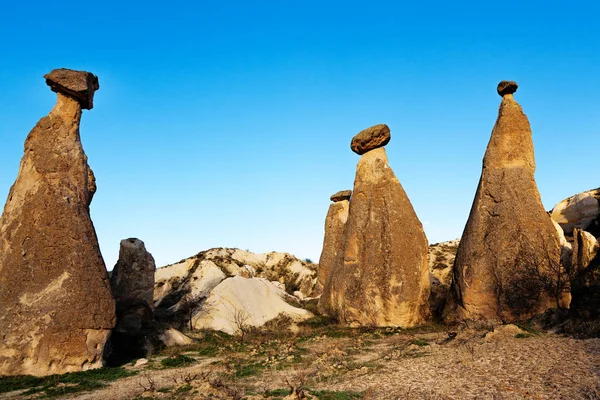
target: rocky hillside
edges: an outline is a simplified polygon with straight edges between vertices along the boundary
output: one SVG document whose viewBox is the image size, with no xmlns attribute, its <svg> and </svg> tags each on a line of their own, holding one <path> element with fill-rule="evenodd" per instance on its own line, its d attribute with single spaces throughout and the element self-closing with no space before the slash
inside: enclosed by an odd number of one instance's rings
<svg viewBox="0 0 600 400">
<path fill-rule="evenodd" d="M 290 254 L 273 252 L 264 254 L 257 254 L 238 249 L 228 248 L 215 248 L 203 252 L 174 264 L 156 270 L 155 281 L 154 302 L 157 318 L 171 322 L 190 323 L 197 328 L 210 328 L 236 334 L 244 325 L 259 326 L 283 314 L 293 320 L 305 319 L 313 315 L 299 307 L 301 301 L 308 300 L 316 294 L 317 276 L 317 264 L 297 258 Z"/>
</svg>

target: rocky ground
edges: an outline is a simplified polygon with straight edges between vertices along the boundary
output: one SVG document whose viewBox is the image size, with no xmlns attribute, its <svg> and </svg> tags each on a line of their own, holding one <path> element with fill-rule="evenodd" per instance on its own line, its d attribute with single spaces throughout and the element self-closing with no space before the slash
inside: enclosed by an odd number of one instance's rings
<svg viewBox="0 0 600 400">
<path fill-rule="evenodd" d="M 143 365 L 130 364 L 123 367 L 28 381 L 0 379 L 0 399 L 57 397 L 67 399 L 302 399 L 600 399 L 600 339 L 579 340 L 529 328 L 523 330 L 513 326 L 491 328 L 480 326 L 450 330 L 441 326 L 431 326 L 415 330 L 377 329 L 351 329 L 334 326 L 317 317 L 298 325 L 294 332 L 285 331 L 276 321 L 265 330 L 245 333 L 244 339 L 219 332 L 194 332 L 198 342 L 189 346 L 169 349 L 152 357 Z"/>
</svg>

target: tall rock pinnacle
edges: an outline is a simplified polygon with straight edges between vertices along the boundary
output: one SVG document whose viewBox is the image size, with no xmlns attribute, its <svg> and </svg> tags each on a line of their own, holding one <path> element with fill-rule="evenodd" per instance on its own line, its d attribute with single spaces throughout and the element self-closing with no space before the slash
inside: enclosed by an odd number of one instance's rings
<svg viewBox="0 0 600 400">
<path fill-rule="evenodd" d="M 497 90 L 502 99 L 498 116 L 484 157 L 482 173 L 469 218 L 462 237 L 456 257 L 453 288 L 458 305 L 459 317 L 469 319 L 481 319 L 511 321 L 529 317 L 565 301 L 564 275 L 560 263 L 559 239 L 550 218 L 544 209 L 534 178 L 535 166 L 533 141 L 528 119 L 512 96 L 517 89 L 516 82 L 502 81 Z"/>
<path fill-rule="evenodd" d="M 338 257 L 327 277 L 324 292 L 326 304 L 319 304 L 329 314 L 337 317 L 341 322 L 354 325 L 391 326 L 411 327 L 423 323 L 428 313 L 428 301 L 430 286 L 427 253 L 427 241 L 420 222 L 405 192 L 389 165 L 384 145 L 390 141 L 390 129 L 384 124 L 365 129 L 353 138 L 351 147 L 357 153 L 362 155 L 358 163 L 345 231 L 343 257 Z"/>
<path fill-rule="evenodd" d="M 115 323 L 115 304 L 111 294 L 108 276 L 89 213 L 89 206 L 96 188 L 95 180 L 80 142 L 79 125 L 83 108 L 92 109 L 94 91 L 99 88 L 97 77 L 87 72 L 61 69 L 53 71 L 44 77 L 58 97 L 56 104 L 48 116 L 42 118 L 28 135 L 17 179 L 10 191 L 0 222 L 0 338 L 0 375 L 30 374 L 39 376 L 101 367 L 104 345 Z"/>
<path fill-rule="evenodd" d="M 349 200 L 351 197 L 351 190 L 345 190 L 332 195 L 330 199 L 334 202 L 329 207 L 325 222 L 325 229 L 322 253 L 319 260 L 318 279 L 318 286 L 323 289 L 323 293 L 320 299 L 320 306 L 325 310 L 329 308 L 327 297 L 329 296 L 330 290 L 330 286 L 325 290 L 325 283 L 330 272 L 339 257 L 343 256 L 344 246 L 345 226 L 348 218 L 349 204 Z"/>
</svg>

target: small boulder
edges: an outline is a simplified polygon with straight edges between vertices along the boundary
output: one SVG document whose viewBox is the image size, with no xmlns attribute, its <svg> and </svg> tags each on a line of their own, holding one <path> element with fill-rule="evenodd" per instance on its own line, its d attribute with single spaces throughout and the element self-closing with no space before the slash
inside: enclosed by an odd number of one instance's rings
<svg viewBox="0 0 600 400">
<path fill-rule="evenodd" d="M 505 340 L 509 338 L 514 338 L 518 335 L 524 335 L 526 331 L 524 331 L 517 326 L 513 324 L 503 325 L 497 326 L 494 330 L 490 332 L 485 335 L 484 341 L 488 342 L 495 341 Z"/>
<path fill-rule="evenodd" d="M 500 96 L 504 96 L 510 94 L 512 94 L 516 92 L 518 88 L 518 84 L 516 82 L 512 81 L 502 81 L 498 84 L 497 89 L 497 91 Z"/>
<path fill-rule="evenodd" d="M 95 91 L 99 89 L 98 77 L 91 73 L 84 71 L 79 71 L 61 68 L 52 70 L 49 74 L 44 75 L 47 85 L 49 85 L 52 91 L 64 94 L 74 98 L 80 103 L 83 109 L 93 109 L 93 99 Z"/>
<path fill-rule="evenodd" d="M 360 155 L 377 148 L 382 147 L 388 144 L 391 138 L 390 128 L 384 124 L 378 124 L 360 132 L 351 140 L 351 147 L 352 151 Z"/>
<path fill-rule="evenodd" d="M 351 194 L 352 194 L 352 190 L 344 190 L 336 193 L 329 198 L 333 202 L 338 202 L 346 200 L 350 200 Z"/>
<path fill-rule="evenodd" d="M 159 335 L 159 340 L 167 347 L 182 346 L 189 345 L 194 343 L 193 339 L 185 335 L 179 331 L 173 328 L 167 329 Z"/>
</svg>

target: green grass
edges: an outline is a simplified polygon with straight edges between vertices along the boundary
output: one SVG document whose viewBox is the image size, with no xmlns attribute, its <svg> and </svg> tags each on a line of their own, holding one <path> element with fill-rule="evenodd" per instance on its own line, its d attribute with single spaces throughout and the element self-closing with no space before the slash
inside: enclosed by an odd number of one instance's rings
<svg viewBox="0 0 600 400">
<path fill-rule="evenodd" d="M 310 391 L 311 394 L 315 396 L 320 400 L 350 400 L 361 399 L 363 396 L 363 394 L 359 392 L 343 391 L 331 391 L 324 390 L 320 391 Z"/>
<path fill-rule="evenodd" d="M 519 339 L 523 339 L 533 337 L 534 335 L 527 333 L 519 333 L 515 335 L 515 338 Z"/>
<path fill-rule="evenodd" d="M 130 376 L 134 375 L 138 372 L 132 371 L 128 371 L 119 367 L 117 368 L 104 368 L 44 377 L 22 376 L 0 377 L 0 393 L 4 393 L 17 390 L 26 390 L 22 395 L 29 395 L 38 393 L 46 397 L 55 397 L 67 394 L 97 389 L 106 386 L 106 383 Z"/>
<path fill-rule="evenodd" d="M 260 373 L 265 367 L 265 366 L 259 363 L 251 363 L 253 364 L 238 365 L 236 369 L 235 376 L 239 378 L 256 375 Z"/>
<path fill-rule="evenodd" d="M 268 391 L 265 393 L 265 397 L 285 397 L 290 394 L 290 390 L 288 389 L 276 389 Z"/>
<path fill-rule="evenodd" d="M 411 344 L 416 345 L 421 347 L 428 346 L 429 346 L 429 342 L 425 340 L 420 338 L 415 338 L 411 343 Z"/>
<path fill-rule="evenodd" d="M 169 357 L 161 360 L 161 365 L 166 368 L 173 368 L 187 366 L 195 362 L 194 358 L 182 354 L 175 356 Z"/>
<path fill-rule="evenodd" d="M 215 346 L 213 347 L 205 347 L 198 350 L 198 355 L 204 357 L 211 357 L 216 356 L 219 352 L 219 348 Z"/>
</svg>

